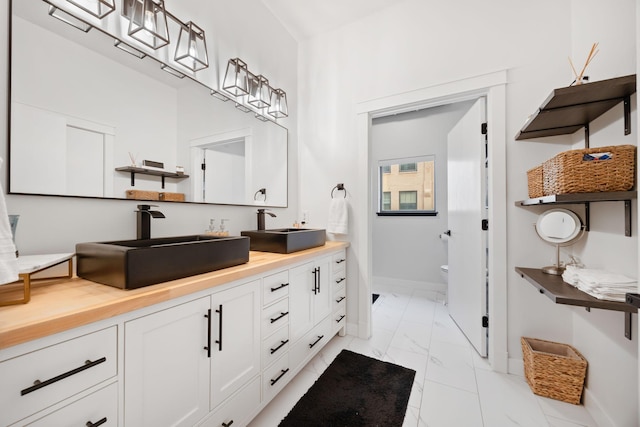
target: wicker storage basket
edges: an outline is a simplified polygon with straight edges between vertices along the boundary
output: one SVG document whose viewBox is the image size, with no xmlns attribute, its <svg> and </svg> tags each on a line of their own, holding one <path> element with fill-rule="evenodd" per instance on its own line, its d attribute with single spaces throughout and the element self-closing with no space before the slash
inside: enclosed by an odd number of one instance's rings
<svg viewBox="0 0 640 427">
<path fill-rule="evenodd" d="M 133 190 L 129 189 L 131 190 L 126 190 L 126 199 L 145 200 L 150 200 L 155 201 L 159 200 L 159 192 L 155 191 L 137 190 Z"/>
<path fill-rule="evenodd" d="M 521 337 L 521 343 L 524 363 L 525 377 L 531 389 L 535 394 L 574 404 L 580 404 L 587 368 L 587 361 L 576 349 L 568 345 L 533 338 Z"/>
<path fill-rule="evenodd" d="M 536 198 L 544 196 L 543 166 L 540 165 L 527 171 L 528 188 L 528 192 L 529 198 Z"/>
<path fill-rule="evenodd" d="M 544 195 L 553 195 L 560 194 L 623 191 L 631 190 L 635 183 L 635 167 L 636 147 L 632 145 L 620 145 L 567 151 L 559 154 L 543 163 Z M 611 153 L 607 160 L 585 160 L 586 155 L 605 153 Z"/>
<path fill-rule="evenodd" d="M 183 193 L 166 192 L 163 192 L 159 193 L 159 200 L 166 201 L 177 201 L 184 202 L 185 200 L 185 194 Z"/>
</svg>

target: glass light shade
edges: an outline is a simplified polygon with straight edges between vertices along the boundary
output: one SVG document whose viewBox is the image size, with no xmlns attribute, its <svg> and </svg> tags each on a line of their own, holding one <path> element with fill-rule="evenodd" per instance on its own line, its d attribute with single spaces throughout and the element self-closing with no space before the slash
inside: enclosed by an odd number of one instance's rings
<svg viewBox="0 0 640 427">
<path fill-rule="evenodd" d="M 208 67 L 208 59 L 205 35 L 203 30 L 192 22 L 188 22 L 185 26 L 181 26 L 174 58 L 175 61 L 192 70 L 197 71 Z"/>
<path fill-rule="evenodd" d="M 131 9 L 130 22 L 128 31 L 128 35 L 154 50 L 169 44 L 169 38 L 166 13 L 163 0 L 132 0 Z"/>
<path fill-rule="evenodd" d="M 58 19 L 63 22 L 76 28 L 86 33 L 93 27 L 72 15 L 54 6 L 50 5 L 48 13 L 49 15 Z"/>
<path fill-rule="evenodd" d="M 248 102 L 255 107 L 260 109 L 266 107 L 270 105 L 270 97 L 268 80 L 264 76 L 260 75 L 257 76 L 251 75 L 249 79 L 249 87 Z"/>
<path fill-rule="evenodd" d="M 248 94 L 248 73 L 247 64 L 238 58 L 230 59 L 227 68 L 223 84 L 223 89 L 235 96 L 240 96 Z"/>
<path fill-rule="evenodd" d="M 274 89 L 271 93 L 271 104 L 266 112 L 274 118 L 280 118 L 288 116 L 288 108 L 286 94 L 282 89 Z"/>
<path fill-rule="evenodd" d="M 102 19 L 102 18 L 115 10 L 114 0 L 66 0 L 70 3 L 78 7 L 84 11 L 98 18 Z"/>
</svg>

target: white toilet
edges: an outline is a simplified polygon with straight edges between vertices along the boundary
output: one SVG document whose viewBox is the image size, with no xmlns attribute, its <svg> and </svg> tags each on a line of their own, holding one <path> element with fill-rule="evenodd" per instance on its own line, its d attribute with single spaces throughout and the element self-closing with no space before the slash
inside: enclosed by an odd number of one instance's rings
<svg viewBox="0 0 640 427">
<path fill-rule="evenodd" d="M 445 283 L 448 283 L 448 265 L 441 265 L 440 267 L 441 275 L 444 280 Z"/>
</svg>

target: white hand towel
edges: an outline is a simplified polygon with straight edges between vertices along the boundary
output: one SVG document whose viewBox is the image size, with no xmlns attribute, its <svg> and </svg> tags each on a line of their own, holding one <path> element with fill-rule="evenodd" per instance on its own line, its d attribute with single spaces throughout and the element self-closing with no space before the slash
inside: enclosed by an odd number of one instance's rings
<svg viewBox="0 0 640 427">
<path fill-rule="evenodd" d="M 332 198 L 329 209 L 327 232 L 335 234 L 348 234 L 348 205 L 345 198 Z"/>
<path fill-rule="evenodd" d="M 18 280 L 19 269 L 16 257 L 16 250 L 13 241 L 6 205 L 4 193 L 0 185 L 0 285 L 10 283 Z M 0 157 L 0 168 L 3 161 Z"/>
</svg>

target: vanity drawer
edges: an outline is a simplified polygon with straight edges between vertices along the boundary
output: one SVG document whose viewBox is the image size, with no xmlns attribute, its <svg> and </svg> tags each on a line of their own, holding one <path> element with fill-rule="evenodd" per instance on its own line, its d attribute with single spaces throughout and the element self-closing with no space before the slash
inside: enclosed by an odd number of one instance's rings
<svg viewBox="0 0 640 427">
<path fill-rule="evenodd" d="M 289 292 L 289 277 L 288 270 L 283 271 L 263 278 L 263 305 L 265 306 L 283 297 L 288 296 Z"/>
<path fill-rule="evenodd" d="M 263 368 L 267 366 L 283 354 L 288 351 L 290 345 L 289 326 L 285 326 L 267 338 L 263 340 L 262 347 L 262 364 Z"/>
<path fill-rule="evenodd" d="M 333 272 L 336 272 L 340 270 L 344 271 L 345 270 L 346 260 L 346 251 L 342 250 L 332 256 L 332 267 L 331 267 Z"/>
<path fill-rule="evenodd" d="M 292 377 L 292 372 L 289 360 L 289 355 L 287 352 L 269 368 L 264 371 L 263 380 L 263 395 L 265 400 L 268 401 L 288 383 Z"/>
<path fill-rule="evenodd" d="M 268 336 L 281 327 L 289 323 L 289 299 L 286 298 L 262 310 L 262 337 L 266 337 Z"/>
<path fill-rule="evenodd" d="M 332 333 L 334 334 L 344 327 L 346 323 L 346 306 L 344 305 L 332 313 Z"/>
<path fill-rule="evenodd" d="M 112 377 L 117 374 L 117 326 L 112 327 L 82 336 L 4 361 L 0 363 L 0 399 L 3 409 L 0 413 L 0 425 L 7 425 L 12 423 Z"/>
<path fill-rule="evenodd" d="M 31 427 L 74 426 L 98 425 L 105 427 L 116 427 L 118 424 L 118 391 L 117 382 L 107 386 L 56 411 L 27 425 Z"/>
<path fill-rule="evenodd" d="M 216 410 L 214 414 L 199 425 L 199 427 L 205 427 L 240 426 L 246 425 L 249 420 L 248 417 L 253 416 L 255 408 L 259 408 L 261 400 L 260 379 L 259 376 L 252 380 L 249 384 L 227 400 Z"/>
<path fill-rule="evenodd" d="M 325 319 L 293 345 L 290 352 L 291 364 L 292 368 L 297 368 L 301 364 L 307 361 L 321 349 L 331 339 L 332 324 L 331 326 L 332 316 L 328 315 Z"/>
<path fill-rule="evenodd" d="M 333 313 L 341 307 L 344 307 L 346 304 L 346 287 L 343 286 L 342 288 L 333 293 L 332 308 Z"/>
<path fill-rule="evenodd" d="M 345 287 L 346 283 L 346 276 L 345 271 L 339 271 L 341 272 L 334 273 L 332 277 L 332 281 L 331 283 L 332 289 L 334 292 L 339 289 Z"/>
</svg>

